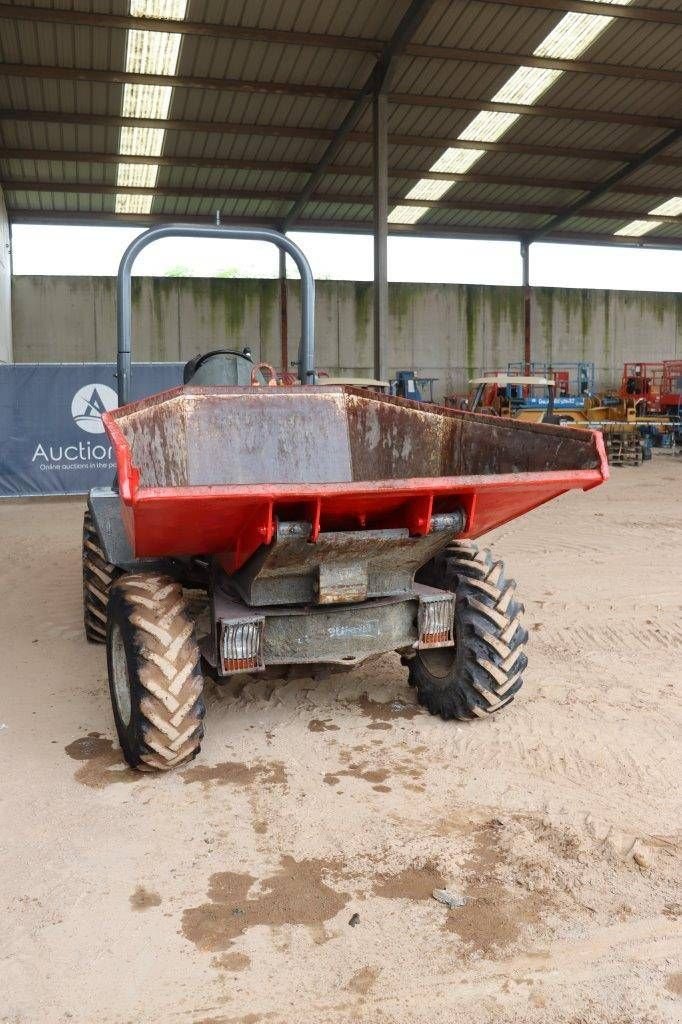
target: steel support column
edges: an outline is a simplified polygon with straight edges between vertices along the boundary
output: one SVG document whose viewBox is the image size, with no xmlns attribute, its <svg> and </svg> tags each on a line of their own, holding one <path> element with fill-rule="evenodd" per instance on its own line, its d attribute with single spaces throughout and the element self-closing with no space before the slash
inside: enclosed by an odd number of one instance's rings
<svg viewBox="0 0 682 1024">
<path fill-rule="evenodd" d="M 373 207 L 374 287 L 374 377 L 379 380 L 388 380 L 388 297 L 387 264 L 388 213 L 388 156 L 387 117 L 388 99 L 386 93 L 377 88 L 373 97 Z"/>
<path fill-rule="evenodd" d="M 532 296 L 530 284 L 529 265 L 529 254 L 530 244 L 528 240 L 522 240 L 521 245 L 522 275 L 524 318 L 524 358 L 525 372 L 529 375 L 531 371 L 532 353 L 531 323 L 532 309 Z"/>
<path fill-rule="evenodd" d="M 280 364 L 283 373 L 287 373 L 289 369 L 288 346 L 288 295 L 286 271 L 286 254 L 281 249 L 279 252 L 279 297 L 280 319 Z"/>
</svg>

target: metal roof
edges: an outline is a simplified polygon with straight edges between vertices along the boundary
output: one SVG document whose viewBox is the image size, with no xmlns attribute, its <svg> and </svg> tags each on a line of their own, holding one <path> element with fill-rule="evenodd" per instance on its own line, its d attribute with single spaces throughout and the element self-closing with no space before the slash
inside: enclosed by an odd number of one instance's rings
<svg viewBox="0 0 682 1024">
<path fill-rule="evenodd" d="M 142 223 L 167 219 L 211 218 L 218 208 L 223 219 L 332 230 L 371 231 L 373 203 L 371 95 L 348 132 L 338 132 L 410 6 L 409 0 L 304 0 L 275 5 L 267 0 L 189 0 L 183 22 L 131 18 L 129 0 L 17 0 L 0 6 L 0 175 L 11 220 Z M 682 192 L 682 0 L 634 0 L 630 4 L 568 0 L 434 0 L 395 59 L 389 94 L 389 193 L 391 206 L 400 204 L 419 179 L 440 177 L 428 170 L 448 146 L 485 152 L 439 200 L 412 202 L 428 208 L 416 224 L 390 224 L 392 234 L 548 239 L 674 246 L 682 245 L 682 214 L 664 219 L 639 240 L 612 234 L 631 220 L 646 220 L 652 209 Z M 134 76 L 125 71 L 127 31 L 136 28 L 179 32 L 182 38 L 168 115 L 164 121 L 125 119 L 121 113 L 124 84 L 142 79 L 164 85 L 159 76 Z M 123 124 L 166 128 L 149 215 L 116 214 L 117 167 L 123 161 L 145 165 L 151 158 L 119 155 L 120 132 Z M 540 58 L 533 52 L 568 12 L 609 15 L 609 26 L 577 59 Z M 518 108 L 491 99 L 519 66 L 563 71 L 535 103 Z M 522 114 L 495 142 L 465 142 L 458 137 L 480 110 Z M 328 166 L 319 166 L 332 142 L 337 147 Z"/>
</svg>

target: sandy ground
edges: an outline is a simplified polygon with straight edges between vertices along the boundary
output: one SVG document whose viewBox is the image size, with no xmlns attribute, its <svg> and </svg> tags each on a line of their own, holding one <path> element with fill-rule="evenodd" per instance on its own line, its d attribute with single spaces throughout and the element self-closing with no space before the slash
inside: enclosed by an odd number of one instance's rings
<svg viewBox="0 0 682 1024">
<path fill-rule="evenodd" d="M 571 494 L 497 533 L 493 545 L 519 583 L 532 642 L 526 684 L 519 698 L 497 718 L 465 725 L 442 723 L 419 710 L 395 656 L 323 683 L 250 681 L 232 690 L 209 687 L 206 741 L 195 765 L 168 777 L 135 776 L 120 764 L 107 695 L 104 650 L 86 645 L 81 630 L 79 543 L 81 500 L 0 504 L 2 701 L 0 710 L 1 844 L 0 1020 L 14 1024 L 147 1024 L 281 1024 L 331 1022 L 645 1024 L 681 1020 L 680 755 L 679 681 L 682 662 L 682 459 L 662 456 L 639 469 L 616 470 L 609 485 L 589 494 Z M 441 885 L 467 898 L 466 906 L 449 911 L 430 896 Z"/>
</svg>

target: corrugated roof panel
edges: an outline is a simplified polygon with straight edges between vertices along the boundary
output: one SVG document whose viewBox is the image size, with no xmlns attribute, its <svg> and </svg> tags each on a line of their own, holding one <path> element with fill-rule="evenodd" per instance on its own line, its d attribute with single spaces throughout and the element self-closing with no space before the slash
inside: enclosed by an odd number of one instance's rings
<svg viewBox="0 0 682 1024">
<path fill-rule="evenodd" d="M 504 49 L 508 52 L 526 52 L 535 47 L 554 26 L 561 16 L 555 13 L 525 8 L 516 9 L 509 5 L 494 6 L 490 4 L 478 3 L 474 1 L 466 3 L 435 4 L 414 36 L 414 43 L 433 45 L 496 50 L 500 48 L 500 40 L 505 39 Z"/>
<path fill-rule="evenodd" d="M 309 176 L 284 165 L 313 166 L 326 150 L 329 138 L 289 137 L 248 131 L 248 125 L 335 131 L 351 105 L 340 98 L 176 87 L 169 116 L 187 123 L 186 129 L 166 132 L 162 160 L 182 159 L 182 165 L 160 164 L 158 187 L 209 192 L 192 196 L 157 196 L 152 209 L 157 214 L 210 216 L 215 204 L 210 191 L 300 193 Z M 19 180 L 62 181 L 112 185 L 117 164 L 87 160 L 88 153 L 118 153 L 119 130 L 115 125 L 78 123 L 78 114 L 120 116 L 122 87 L 114 84 L 0 76 L 0 107 L 62 113 L 74 118 L 64 123 L 13 120 L 0 121 L 0 136 L 5 150 L 46 150 L 45 160 L 2 160 L 3 176 Z M 184 34 L 180 62 L 181 74 L 308 84 L 312 88 L 357 89 L 364 83 L 375 58 L 365 51 Z M 188 13 L 191 20 L 387 40 L 407 7 L 407 2 L 359 4 L 354 0 L 312 0 L 276 5 L 267 0 L 192 0 Z M 562 13 L 471 1 L 465 4 L 434 5 L 414 39 L 420 44 L 529 54 L 561 19 Z M 563 208 L 580 194 L 572 190 L 533 185 L 533 179 L 600 181 L 619 164 L 590 158 L 485 152 L 471 173 L 522 179 L 523 185 L 456 183 L 445 196 L 449 201 Z M 4 20 L 0 53 L 5 61 L 119 70 L 125 65 L 125 31 L 77 25 Z M 580 73 L 563 73 L 539 100 L 540 105 L 681 118 L 678 84 Z M 534 115 L 520 117 L 500 140 L 503 144 L 639 152 L 662 134 L 655 128 Z M 398 61 L 393 90 L 488 101 L 513 72 L 515 66 L 403 56 Z M 424 173 L 475 117 L 476 110 L 392 105 L 389 132 L 394 136 L 435 137 L 440 141 L 390 145 L 391 170 Z M 303 213 L 307 219 L 343 219 L 354 224 L 371 214 L 371 145 L 353 138 L 343 143 L 333 161 L 349 174 L 327 173 Z M 580 59 L 681 70 L 682 29 L 616 18 Z M 521 213 L 430 208 L 421 226 L 488 227 L 508 231 L 544 223 L 546 218 Z M 35 193 L 9 189 L 10 207 L 92 211 L 113 211 L 113 195 L 61 192 Z M 632 184 L 662 188 L 662 199 L 679 191 L 680 169 L 653 163 L 632 176 Z M 291 205 L 270 199 L 226 198 L 225 202 L 241 216 L 273 216 Z M 56 0 L 54 7 L 126 14 L 128 0 Z M 595 204 L 597 209 L 647 210 L 650 199 L 614 192 Z M 391 194 L 402 195 L 414 185 L 414 177 L 393 177 L 390 182 Z M 196 123 L 245 125 L 243 131 L 205 132 Z M 318 198 L 346 193 L 367 199 L 367 203 L 341 203 Z M 573 220 L 592 233 L 603 230 L 601 220 L 582 216 Z M 86 159 L 66 162 L 46 156 L 61 151 L 81 151 Z M 263 169 L 211 166 L 217 161 L 265 164 Z M 357 131 L 371 131 L 369 106 L 358 121 Z M 647 0 L 651 4 L 679 8 L 674 0 Z M 668 151 L 682 158 L 682 143 Z"/>
</svg>

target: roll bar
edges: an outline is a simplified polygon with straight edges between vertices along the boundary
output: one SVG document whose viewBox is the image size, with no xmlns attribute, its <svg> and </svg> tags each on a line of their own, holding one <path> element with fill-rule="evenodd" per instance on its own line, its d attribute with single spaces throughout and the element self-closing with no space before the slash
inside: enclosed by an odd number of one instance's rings
<svg viewBox="0 0 682 1024">
<path fill-rule="evenodd" d="M 151 243 L 164 237 L 193 237 L 264 241 L 270 242 L 291 256 L 298 268 L 301 278 L 301 336 L 298 356 L 299 376 L 302 383 L 315 383 L 314 313 L 315 285 L 310 265 L 300 248 L 282 233 L 270 228 L 232 227 L 217 225 L 193 225 L 178 223 L 152 227 L 137 237 L 127 248 L 120 262 L 117 278 L 117 374 L 119 406 L 126 404 L 130 398 L 132 316 L 131 283 L 132 266 L 140 252 Z"/>
</svg>

